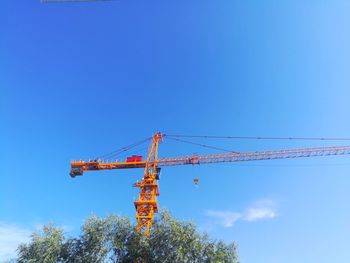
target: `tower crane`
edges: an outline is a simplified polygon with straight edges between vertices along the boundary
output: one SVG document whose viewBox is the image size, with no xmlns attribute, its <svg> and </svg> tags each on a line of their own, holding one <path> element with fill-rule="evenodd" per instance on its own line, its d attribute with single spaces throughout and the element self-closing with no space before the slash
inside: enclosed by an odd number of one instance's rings
<svg viewBox="0 0 350 263">
<path fill-rule="evenodd" d="M 241 162 L 263 160 L 268 160 L 311 157 L 341 155 L 346 155 L 350 154 L 350 146 L 332 146 L 312 148 L 307 148 L 280 150 L 257 151 L 253 152 L 239 152 L 229 151 L 224 149 L 202 145 L 201 146 L 228 151 L 224 154 L 194 155 L 182 156 L 167 158 L 158 158 L 158 145 L 163 142 L 165 137 L 171 139 L 194 144 L 195 143 L 179 139 L 180 135 L 166 135 L 159 132 L 154 135 L 140 142 L 122 148 L 115 153 L 126 151 L 138 145 L 147 141 L 151 141 L 148 154 L 146 160 L 142 160 L 142 156 L 138 156 L 134 155 L 121 162 L 117 161 L 113 162 L 105 161 L 101 158 L 87 161 L 71 161 L 70 177 L 82 176 L 85 171 L 92 171 L 122 169 L 140 168 L 144 168 L 144 174 L 142 179 L 132 185 L 139 188 L 139 193 L 138 198 L 134 203 L 136 210 L 136 231 L 141 234 L 148 236 L 154 221 L 154 214 L 158 212 L 158 207 L 157 196 L 159 196 L 159 188 L 158 184 L 160 169 L 167 166 L 194 165 L 231 162 Z M 265 139 L 304 139 L 335 140 L 348 140 L 350 139 L 327 138 L 281 138 L 265 137 Z M 247 139 L 253 137 L 231 137 L 236 138 Z M 262 139 L 262 137 L 254 137 L 258 139 Z M 186 136 L 189 137 L 197 137 L 195 136 Z"/>
</svg>

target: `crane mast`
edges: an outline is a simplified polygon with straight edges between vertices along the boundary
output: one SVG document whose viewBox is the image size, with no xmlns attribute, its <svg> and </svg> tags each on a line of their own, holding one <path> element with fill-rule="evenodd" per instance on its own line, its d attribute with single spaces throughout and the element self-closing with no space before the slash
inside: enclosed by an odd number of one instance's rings
<svg viewBox="0 0 350 263">
<path fill-rule="evenodd" d="M 136 182 L 133 186 L 140 188 L 138 198 L 134 203 L 136 211 L 136 231 L 141 234 L 148 236 L 154 221 L 154 214 L 158 212 L 158 207 L 157 196 L 159 196 L 159 189 L 157 181 L 158 180 L 161 167 L 171 166 L 209 164 L 214 163 L 238 162 L 294 158 L 298 158 L 339 155 L 350 155 L 350 146 L 334 146 L 311 148 L 307 148 L 280 150 L 261 151 L 249 152 L 232 152 L 224 154 L 194 155 L 173 157 L 169 158 L 162 158 L 158 159 L 158 146 L 166 135 L 157 132 L 151 139 L 147 158 L 144 162 L 141 156 L 137 156 L 130 158 L 122 162 L 108 162 L 98 159 L 90 161 L 71 161 L 70 177 L 82 176 L 85 171 L 110 170 L 117 169 L 144 168 L 144 175 L 141 181 Z"/>
<path fill-rule="evenodd" d="M 135 183 L 134 186 L 140 188 L 138 199 L 134 203 L 136 210 L 136 218 L 137 222 L 136 231 L 139 233 L 143 233 L 148 236 L 154 220 L 154 213 L 158 212 L 157 196 L 159 196 L 159 190 L 157 181 L 159 178 L 159 174 L 160 168 L 157 167 L 158 149 L 158 145 L 161 141 L 163 137 L 161 133 L 156 133 L 153 137 L 149 152 L 147 159 L 145 163 L 144 175 L 141 181 Z"/>
</svg>

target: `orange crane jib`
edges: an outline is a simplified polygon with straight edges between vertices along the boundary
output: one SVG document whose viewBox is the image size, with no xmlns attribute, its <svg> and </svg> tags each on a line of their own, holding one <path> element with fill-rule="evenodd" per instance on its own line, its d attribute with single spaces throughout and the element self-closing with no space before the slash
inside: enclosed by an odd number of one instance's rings
<svg viewBox="0 0 350 263">
<path fill-rule="evenodd" d="M 345 155 L 350 154 L 350 146 L 332 146 L 334 147 L 329 147 L 307 148 L 270 151 L 243 152 L 239 153 L 225 154 L 195 155 L 169 158 L 162 158 L 157 161 L 157 167 L 171 166 L 203 164 L 215 163 L 234 162 L 280 159 L 309 157 L 324 156 L 339 155 Z M 71 161 L 71 170 L 70 175 L 73 177 L 83 175 L 84 171 L 107 170 L 118 169 L 141 168 L 146 168 L 146 161 L 124 162 L 106 162 L 96 160 L 92 161 Z"/>
<path fill-rule="evenodd" d="M 110 170 L 117 169 L 144 168 L 144 175 L 141 181 L 136 182 L 134 186 L 140 188 L 138 199 L 134 202 L 136 210 L 136 216 L 137 224 L 136 228 L 137 232 L 148 236 L 154 220 L 154 213 L 158 212 L 157 196 L 159 195 L 159 190 L 157 181 L 159 178 L 160 168 L 167 166 L 194 165 L 216 163 L 252 161 L 310 157 L 340 155 L 346 155 L 350 154 L 350 146 L 334 146 L 311 148 L 307 148 L 279 150 L 248 152 L 235 152 L 223 154 L 195 155 L 166 158 L 162 158 L 158 159 L 158 146 L 166 135 L 158 133 L 153 136 L 148 155 L 146 160 L 142 160 L 142 157 L 134 155 L 123 162 L 106 162 L 98 159 L 91 161 L 71 161 L 70 177 L 82 176 L 85 171 Z"/>
</svg>

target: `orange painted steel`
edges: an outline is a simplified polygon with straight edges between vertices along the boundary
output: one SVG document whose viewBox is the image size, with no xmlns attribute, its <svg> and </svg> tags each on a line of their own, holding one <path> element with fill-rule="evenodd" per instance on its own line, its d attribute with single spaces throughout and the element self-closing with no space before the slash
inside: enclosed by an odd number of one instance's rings
<svg viewBox="0 0 350 263">
<path fill-rule="evenodd" d="M 246 152 L 222 154 L 199 155 L 181 156 L 180 157 L 164 158 L 158 159 L 156 163 L 157 167 L 172 166 L 186 165 L 190 164 L 194 165 L 199 164 L 222 163 L 227 162 L 242 162 L 247 161 L 268 160 L 294 158 L 313 157 L 321 156 L 344 155 L 350 154 L 350 146 L 333 146 L 329 147 L 306 148 L 296 149 L 279 150 L 267 151 Z M 97 160 L 93 161 L 71 161 L 71 170 L 70 175 L 73 177 L 82 175 L 86 171 L 119 169 L 140 168 L 146 168 L 146 161 L 134 162 L 133 163 L 127 162 L 104 162 L 101 160 Z M 148 164 L 154 164 L 151 160 Z"/>
<path fill-rule="evenodd" d="M 144 178 L 140 181 L 135 183 L 134 186 L 140 188 L 138 199 L 134 203 L 136 210 L 136 221 L 137 219 L 136 231 L 147 236 L 150 234 L 150 230 L 153 224 L 154 220 L 154 213 L 158 213 L 158 209 L 157 196 L 159 196 L 159 190 L 157 182 L 157 171 L 158 145 L 162 140 L 162 133 L 157 133 L 153 138 L 147 159 L 145 163 Z"/>
<path fill-rule="evenodd" d="M 144 175 L 141 181 L 135 183 L 134 186 L 140 188 L 138 199 L 134 203 L 136 210 L 136 216 L 137 224 L 136 228 L 137 232 L 148 236 L 154 220 L 154 214 L 158 212 L 157 196 L 159 196 L 159 190 L 157 181 L 159 177 L 160 168 L 166 166 L 193 165 L 230 162 L 237 162 L 281 159 L 341 155 L 350 155 L 350 146 L 335 146 L 312 148 L 291 149 L 283 150 L 262 151 L 250 152 L 235 152 L 224 154 L 196 155 L 184 156 L 169 158 L 164 158 L 158 159 L 158 146 L 165 136 L 164 134 L 158 133 L 153 136 L 148 155 L 146 161 L 139 160 L 142 158 L 134 158 L 132 162 L 105 162 L 101 160 L 85 161 L 72 161 L 70 175 L 73 177 L 78 176 L 82 176 L 85 171 L 107 170 L 118 169 L 144 168 Z"/>
</svg>

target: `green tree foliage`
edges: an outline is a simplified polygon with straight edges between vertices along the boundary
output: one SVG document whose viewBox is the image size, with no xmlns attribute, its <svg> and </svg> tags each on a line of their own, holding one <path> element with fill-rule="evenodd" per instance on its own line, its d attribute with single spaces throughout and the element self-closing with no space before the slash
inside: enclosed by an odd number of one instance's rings
<svg viewBox="0 0 350 263">
<path fill-rule="evenodd" d="M 62 229 L 55 227 L 52 225 L 44 226 L 41 232 L 33 234 L 30 243 L 21 245 L 18 249 L 18 262 L 56 263 L 103 263 L 107 262 L 124 263 L 132 263 L 136 262 L 151 263 L 194 263 L 198 262 L 234 263 L 238 263 L 236 252 L 236 247 L 234 243 L 228 245 L 221 241 L 213 241 L 205 234 L 200 234 L 196 229 L 194 224 L 189 222 L 183 222 L 176 220 L 167 212 L 162 212 L 160 216 L 156 221 L 149 237 L 141 236 L 134 232 L 134 227 L 128 218 L 113 215 L 103 218 L 92 216 L 86 220 L 83 226 L 81 235 L 77 238 L 68 238 L 64 237 Z"/>
<path fill-rule="evenodd" d="M 33 263 L 49 263 L 56 262 L 60 255 L 62 247 L 63 239 L 63 233 L 61 229 L 56 228 L 51 224 L 47 226 L 43 226 L 42 233 L 33 233 L 31 243 L 27 245 L 22 245 L 18 248 L 19 254 L 18 262 Z"/>
</svg>

